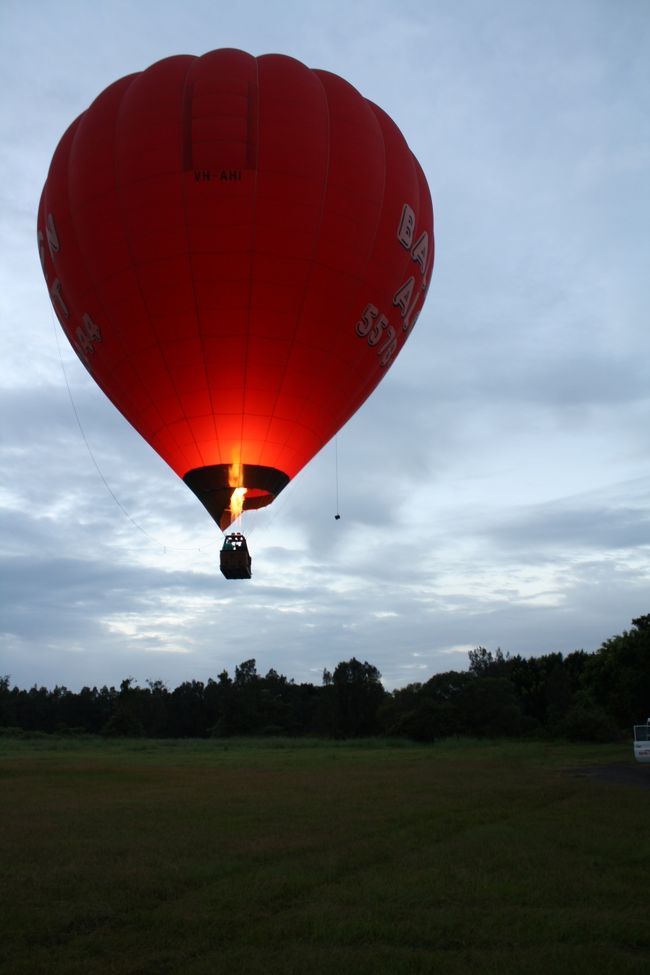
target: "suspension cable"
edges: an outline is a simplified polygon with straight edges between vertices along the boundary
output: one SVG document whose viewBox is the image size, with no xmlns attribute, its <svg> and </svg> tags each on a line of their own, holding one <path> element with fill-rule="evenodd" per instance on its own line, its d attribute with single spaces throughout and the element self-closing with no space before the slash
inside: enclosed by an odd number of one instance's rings
<svg viewBox="0 0 650 975">
<path fill-rule="evenodd" d="M 84 429 L 72 392 L 64 362 L 60 340 L 58 323 L 51 309 L 51 316 L 60 365 L 68 395 L 69 401 L 82 439 L 98 475 L 108 493 L 122 513 L 134 527 L 153 543 L 163 549 L 165 553 L 169 551 L 185 552 L 196 551 L 204 551 L 202 547 L 193 546 L 190 548 L 170 546 L 153 536 L 140 524 L 135 520 L 116 495 L 109 484 L 96 458 Z"/>
</svg>

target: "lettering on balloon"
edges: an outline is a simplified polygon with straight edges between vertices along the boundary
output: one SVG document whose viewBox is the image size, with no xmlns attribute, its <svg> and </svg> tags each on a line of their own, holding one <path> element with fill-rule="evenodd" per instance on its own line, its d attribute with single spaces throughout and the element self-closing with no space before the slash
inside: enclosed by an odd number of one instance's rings
<svg viewBox="0 0 650 975">
<path fill-rule="evenodd" d="M 399 308 L 403 318 L 406 316 L 412 299 L 415 286 L 415 279 L 412 275 L 404 284 L 400 286 L 393 296 L 393 305 Z"/>
<path fill-rule="evenodd" d="M 44 240 L 44 236 L 41 230 L 39 229 L 37 234 L 39 255 L 42 270 L 47 284 L 49 284 L 48 274 L 47 276 L 46 260 Z"/>
<path fill-rule="evenodd" d="M 46 233 L 49 249 L 52 256 L 59 251 L 60 247 L 58 236 L 53 216 L 50 212 L 46 222 Z"/>
<path fill-rule="evenodd" d="M 410 250 L 414 233 L 416 220 L 414 211 L 408 204 L 404 204 L 398 228 L 397 236 L 399 241 L 405 249 Z"/>
<path fill-rule="evenodd" d="M 423 285 L 426 281 L 425 275 L 428 257 L 429 245 L 429 237 L 427 232 L 424 231 L 413 246 L 411 253 L 413 260 L 419 265 L 423 279 Z"/>
<path fill-rule="evenodd" d="M 96 344 L 102 341 L 102 334 L 99 326 L 88 312 L 84 312 L 81 317 L 81 323 L 75 326 L 74 320 L 65 323 L 65 329 L 75 350 L 86 366 L 90 369 L 90 357 L 94 354 Z M 53 262 L 55 254 L 59 254 L 61 246 L 53 216 L 50 212 L 46 218 L 45 227 L 45 235 L 40 228 L 37 233 L 39 248 L 39 254 L 42 268 L 46 281 L 49 286 L 48 263 L 48 257 L 45 245 L 46 239 L 50 258 Z M 49 290 L 51 300 L 57 314 L 65 319 L 71 320 L 71 312 L 64 296 L 61 282 L 59 276 L 55 277 Z"/>
<path fill-rule="evenodd" d="M 50 290 L 50 297 L 53 304 L 56 308 L 58 306 L 61 312 L 66 318 L 69 317 L 69 309 L 65 302 L 62 294 L 61 283 L 57 277 L 54 281 Z"/>
<path fill-rule="evenodd" d="M 194 178 L 197 183 L 216 181 L 228 182 L 233 181 L 241 181 L 242 177 L 242 169 L 224 169 L 220 170 L 198 169 L 194 169 Z"/>
<path fill-rule="evenodd" d="M 416 213 L 410 205 L 404 203 L 397 229 L 397 238 L 402 247 L 409 251 L 412 260 L 419 269 L 419 274 L 412 274 L 397 288 L 392 297 L 392 305 L 397 310 L 402 321 L 401 332 L 405 335 L 416 322 L 423 297 L 427 289 L 426 271 L 429 253 L 429 234 L 425 231 L 416 237 L 417 220 Z M 388 316 L 373 303 L 367 303 L 355 325 L 356 336 L 365 340 L 368 346 L 375 349 L 382 367 L 388 366 L 397 351 L 398 345 L 398 331 L 390 322 Z"/>
<path fill-rule="evenodd" d="M 356 334 L 362 338 L 366 338 L 368 346 L 372 348 L 379 346 L 377 352 L 382 366 L 387 366 L 396 351 L 397 345 L 396 332 L 385 315 L 380 313 L 378 308 L 372 304 L 367 304 L 355 326 Z M 381 345 L 378 344 L 384 339 Z"/>
<path fill-rule="evenodd" d="M 75 329 L 75 333 L 76 342 L 73 342 L 74 347 L 80 357 L 89 365 L 89 356 L 93 355 L 95 351 L 95 343 L 102 341 L 101 330 L 88 313 L 84 313 L 82 317 L 82 324 Z"/>
</svg>

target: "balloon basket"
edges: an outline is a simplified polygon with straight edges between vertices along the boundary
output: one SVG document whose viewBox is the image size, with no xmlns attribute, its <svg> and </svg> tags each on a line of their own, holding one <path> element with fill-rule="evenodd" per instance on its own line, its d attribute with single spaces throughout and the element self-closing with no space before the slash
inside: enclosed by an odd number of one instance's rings
<svg viewBox="0 0 650 975">
<path fill-rule="evenodd" d="M 220 555 L 220 569 L 226 579 L 250 579 L 252 561 L 244 535 L 239 531 L 226 535 Z"/>
</svg>

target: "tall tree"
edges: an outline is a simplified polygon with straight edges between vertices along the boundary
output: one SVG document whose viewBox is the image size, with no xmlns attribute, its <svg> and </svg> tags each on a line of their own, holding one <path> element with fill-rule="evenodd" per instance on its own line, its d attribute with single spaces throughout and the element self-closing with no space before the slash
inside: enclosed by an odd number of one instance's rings
<svg viewBox="0 0 650 975">
<path fill-rule="evenodd" d="M 328 685 L 333 706 L 333 730 L 335 734 L 347 737 L 376 734 L 379 729 L 378 710 L 386 694 L 380 680 L 381 675 L 378 669 L 366 661 L 362 663 L 353 657 L 348 661 L 339 663 L 331 676 L 331 681 Z"/>
<path fill-rule="evenodd" d="M 646 721 L 650 713 L 650 616 L 646 615 L 633 621 L 633 629 L 606 640 L 595 654 L 591 656 L 584 670 L 583 686 L 588 698 L 602 707 L 622 730 L 633 724 Z"/>
</svg>

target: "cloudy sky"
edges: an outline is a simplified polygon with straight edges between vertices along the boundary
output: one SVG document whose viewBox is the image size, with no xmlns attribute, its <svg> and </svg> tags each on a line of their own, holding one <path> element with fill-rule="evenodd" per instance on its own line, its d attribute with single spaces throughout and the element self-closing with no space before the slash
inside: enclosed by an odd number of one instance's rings
<svg viewBox="0 0 650 975">
<path fill-rule="evenodd" d="M 650 7 L 646 0 L 430 0 L 249 0 L 248 5 L 221 1 L 1 0 L 0 19 L 0 667 L 19 686 L 117 683 L 122 679 L 204 680 L 250 657 L 297 680 L 320 681 L 322 670 L 354 655 L 378 665 L 388 688 L 467 666 L 467 651 L 478 644 L 524 655 L 595 648 L 650 609 L 650 123 Z M 436 218 L 436 264 L 427 303 L 409 342 L 381 386 L 348 425 L 267 509 L 244 517 L 255 577 L 248 583 L 227 582 L 218 571 L 221 536 L 199 502 L 94 387 L 55 323 L 39 264 L 35 236 L 36 209 L 52 153 L 65 128 L 112 81 L 173 53 L 199 54 L 218 47 L 238 47 L 256 55 L 279 51 L 341 75 L 395 118 L 428 177 Z"/>
</svg>

